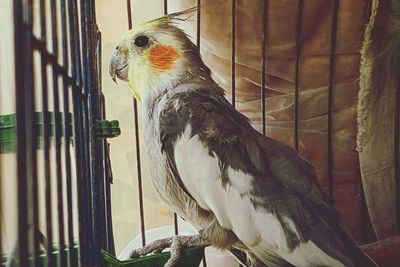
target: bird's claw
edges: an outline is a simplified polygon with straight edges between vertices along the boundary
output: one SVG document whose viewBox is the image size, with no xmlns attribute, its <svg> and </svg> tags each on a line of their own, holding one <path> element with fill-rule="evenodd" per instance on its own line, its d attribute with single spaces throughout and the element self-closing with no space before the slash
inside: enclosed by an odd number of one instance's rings
<svg viewBox="0 0 400 267">
<path fill-rule="evenodd" d="M 192 246 L 210 246 L 209 242 L 202 239 L 200 235 L 195 235 L 193 236 L 176 236 L 168 238 L 158 240 L 154 241 L 143 247 L 133 250 L 130 255 L 131 258 L 135 258 L 146 255 L 152 253 L 159 253 L 166 248 L 171 248 L 171 256 L 164 266 L 165 267 L 174 267 L 178 262 L 181 255 L 181 249 Z"/>
</svg>

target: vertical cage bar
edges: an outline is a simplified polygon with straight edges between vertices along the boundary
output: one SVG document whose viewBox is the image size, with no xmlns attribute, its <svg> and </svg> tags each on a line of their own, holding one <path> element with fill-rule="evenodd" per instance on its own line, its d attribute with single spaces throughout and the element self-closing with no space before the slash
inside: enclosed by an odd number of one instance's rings
<svg viewBox="0 0 400 267">
<path fill-rule="evenodd" d="M 78 21 L 79 17 L 78 9 L 77 0 L 68 0 L 68 5 L 69 7 L 68 11 L 69 18 L 69 25 L 71 32 L 72 38 L 70 38 L 70 46 L 74 53 L 71 53 L 71 62 L 73 62 L 72 67 L 72 76 L 76 81 L 78 85 L 82 86 L 82 78 L 81 53 L 80 44 L 79 25 Z"/>
<path fill-rule="evenodd" d="M 164 15 L 167 15 L 168 13 L 168 0 L 164 0 L 163 6 L 164 8 Z"/>
<path fill-rule="evenodd" d="M 42 96 L 43 122 L 43 138 L 44 160 L 45 193 L 46 219 L 47 257 L 48 259 L 47 266 L 53 266 L 56 264 L 54 254 L 52 253 L 53 249 L 53 234 L 52 211 L 52 204 L 51 197 L 52 193 L 51 184 L 50 161 L 50 126 L 49 122 L 50 120 L 48 106 L 48 90 L 47 61 L 45 53 L 41 52 Z M 40 10 L 41 38 L 47 48 L 47 36 L 46 13 L 47 7 L 46 0 L 40 0 Z"/>
<path fill-rule="evenodd" d="M 35 213 L 34 207 L 32 207 L 32 197 L 33 195 L 32 188 L 34 181 L 37 182 L 36 161 L 36 137 L 34 105 L 33 66 L 33 55 L 32 34 L 33 28 L 32 21 L 32 11 L 33 5 L 31 0 L 27 1 L 17 0 L 14 3 L 15 47 L 15 73 L 19 74 L 15 81 L 16 87 L 16 101 L 17 135 L 17 161 L 18 167 L 17 171 L 18 187 L 18 232 L 19 266 L 28 266 L 29 250 L 33 243 L 34 262 L 37 263 L 37 234 L 29 230 L 29 226 L 33 224 Z"/>
<path fill-rule="evenodd" d="M 133 100 L 134 116 L 135 138 L 136 153 L 137 165 L 138 187 L 139 199 L 139 206 L 141 229 L 141 238 L 142 244 L 144 247 L 146 243 L 145 230 L 144 211 L 143 194 L 142 181 L 141 158 L 140 146 L 139 133 L 139 129 L 138 106 L 137 101 L 134 97 Z M 132 20 L 131 1 L 127 0 L 128 21 L 128 25 L 129 29 L 132 29 Z M 164 10 L 166 10 L 166 6 L 164 6 Z"/>
<path fill-rule="evenodd" d="M 115 247 L 113 231 L 112 216 L 111 194 L 111 185 L 113 180 L 113 176 L 112 172 L 110 155 L 109 153 L 110 149 L 110 145 L 106 140 L 105 142 L 106 150 L 104 154 L 105 163 L 106 181 L 105 193 L 107 198 L 106 201 L 106 207 L 107 229 L 107 235 L 108 233 L 107 240 L 107 251 L 112 254 L 115 255 Z"/>
<path fill-rule="evenodd" d="M 81 192 L 85 194 L 80 200 L 82 203 L 82 212 L 80 212 L 80 216 L 82 216 L 81 223 L 86 224 L 85 231 L 80 233 L 82 251 L 81 254 L 81 264 L 84 266 L 91 266 L 95 265 L 95 257 L 94 252 L 96 240 L 93 219 L 94 212 L 93 203 L 93 199 L 92 178 L 94 177 L 92 159 L 91 157 L 92 153 L 93 140 L 91 138 L 92 130 L 89 128 L 92 127 L 93 116 L 92 115 L 90 99 L 93 98 L 90 94 L 90 88 L 92 88 L 91 69 L 90 61 L 91 63 L 91 34 L 90 30 L 91 24 L 88 1 L 80 1 L 80 12 L 82 40 L 81 44 L 87 44 L 82 46 L 83 93 L 86 97 L 86 101 L 82 101 L 83 133 L 83 158 L 84 166 L 83 166 L 85 178 L 82 184 L 83 186 Z"/>
<path fill-rule="evenodd" d="M 102 141 L 97 138 L 96 129 L 96 124 L 97 120 L 101 119 L 101 112 L 100 91 L 99 87 L 96 50 L 97 42 L 97 36 L 98 28 L 96 23 L 95 6 L 95 0 L 90 1 L 86 1 L 86 7 L 88 22 L 86 30 L 88 34 L 88 41 L 87 52 L 89 56 L 89 61 L 86 62 L 89 69 L 88 86 L 89 129 L 89 136 L 91 168 L 92 207 L 93 211 L 92 219 L 93 235 L 93 257 L 94 265 L 98 266 L 102 264 L 100 249 L 105 249 L 107 246 L 106 234 L 105 213 L 104 178 L 103 173 L 102 158 L 103 152 Z"/>
<path fill-rule="evenodd" d="M 77 185 L 79 232 L 79 249 L 80 255 L 79 259 L 81 266 L 89 266 L 90 260 L 90 249 L 92 246 L 92 241 L 91 234 L 92 230 L 89 216 L 90 212 L 89 192 L 89 177 L 90 175 L 88 155 L 87 126 L 87 114 L 86 105 L 87 99 L 86 90 L 83 84 L 85 83 L 82 76 L 82 62 L 80 42 L 80 32 L 78 20 L 83 17 L 79 15 L 78 8 L 78 4 L 77 0 L 68 0 L 70 23 L 70 28 L 73 36 L 70 40 L 74 53 L 70 55 L 74 57 L 72 66 L 73 70 L 72 75 L 79 86 L 74 85 L 72 97 L 73 101 L 74 127 L 74 138 L 76 165 Z M 84 28 L 84 21 L 80 27 Z"/>
<path fill-rule="evenodd" d="M 296 50 L 295 73 L 295 103 L 294 134 L 295 148 L 298 152 L 299 148 L 299 96 L 300 92 L 299 83 L 299 70 L 300 64 L 301 42 L 302 25 L 303 7 L 303 0 L 298 0 L 297 3 L 296 27 Z"/>
<path fill-rule="evenodd" d="M 72 195 L 71 165 L 70 150 L 70 139 L 71 135 L 69 124 L 70 117 L 69 116 L 69 90 L 71 89 L 67 81 L 66 73 L 62 76 L 63 82 L 63 111 L 64 133 L 64 144 L 65 148 L 64 151 L 66 174 L 67 217 L 67 227 L 69 254 L 69 262 L 72 263 L 76 257 L 74 248 L 73 225 Z M 68 42 L 71 38 L 71 32 L 67 30 L 67 9 L 65 0 L 61 0 L 61 22 L 62 42 L 63 60 L 63 64 L 68 74 L 70 64 L 68 54 L 68 48 L 70 48 L 70 53 L 73 53 L 71 47 L 68 47 Z M 68 17 L 69 21 L 73 18 Z"/>
<path fill-rule="evenodd" d="M 328 186 L 329 198 L 332 205 L 334 201 L 333 192 L 333 178 L 334 180 L 333 173 L 333 139 L 332 133 L 333 127 L 333 97 L 334 75 L 335 64 L 334 60 L 335 58 L 336 40 L 336 36 L 338 16 L 339 4 L 339 0 L 333 0 L 333 6 L 331 28 L 330 50 L 329 65 L 329 70 L 328 93 L 328 141 L 328 154 L 327 158 L 328 174 Z"/>
<path fill-rule="evenodd" d="M 394 143 L 394 154 L 395 174 L 396 197 L 396 208 L 397 226 L 397 230 L 400 234 L 400 78 L 397 81 L 397 87 L 395 104 L 395 108 Z M 397 69 L 400 70 L 400 60 L 399 56 L 396 58 L 397 62 Z"/>
<path fill-rule="evenodd" d="M 198 48 L 200 54 L 201 37 L 201 0 L 197 0 L 197 11 L 196 34 L 196 44 Z"/>
<path fill-rule="evenodd" d="M 236 76 L 235 72 L 236 68 L 235 69 L 236 57 L 236 0 L 231 0 L 231 18 L 232 22 L 231 31 L 231 47 L 232 51 L 231 56 L 231 82 L 232 100 L 232 104 L 235 108 L 236 104 Z"/>
<path fill-rule="evenodd" d="M 74 136 L 75 154 L 76 164 L 77 186 L 78 209 L 79 231 L 79 242 L 80 260 L 81 266 L 87 266 L 86 261 L 87 263 L 88 248 L 90 243 L 90 239 L 88 235 L 89 232 L 88 227 L 88 220 L 87 216 L 88 212 L 86 198 L 87 200 L 87 189 L 86 182 L 87 178 L 86 174 L 84 170 L 85 165 L 81 162 L 85 159 L 83 146 L 85 145 L 83 130 L 83 102 L 79 94 L 82 88 L 74 86 L 73 89 L 72 99 L 73 103 Z M 77 258 L 78 260 L 78 255 L 75 255 Z"/>
<path fill-rule="evenodd" d="M 90 230 L 88 216 L 87 189 L 87 175 L 85 171 L 85 154 L 84 156 L 85 136 L 83 130 L 84 125 L 83 121 L 84 119 L 83 104 L 84 100 L 81 99 L 79 94 L 82 88 L 74 86 L 72 98 L 73 102 L 74 138 L 75 152 L 76 164 L 77 186 L 78 209 L 79 231 L 79 244 L 80 260 L 81 266 L 88 266 L 87 262 L 88 249 L 91 243 L 91 237 L 89 236 Z M 77 257 L 78 261 L 78 255 L 74 255 Z"/>
<path fill-rule="evenodd" d="M 71 66 L 71 76 L 76 84 L 71 86 L 71 92 L 73 115 L 71 119 L 73 122 L 73 129 L 71 129 L 71 135 L 73 130 L 75 153 L 75 165 L 77 182 L 78 184 L 76 188 L 79 188 L 79 182 L 82 178 L 80 156 L 81 158 L 80 133 L 79 129 L 80 125 L 80 111 L 78 94 L 81 94 L 76 85 L 81 83 L 80 66 L 80 51 L 78 31 L 78 24 L 74 22 L 78 19 L 76 0 L 68 0 L 68 16 L 69 36 L 70 58 L 69 58 Z M 78 254 L 76 249 L 75 251 L 75 242 L 73 222 L 74 222 L 73 213 L 72 182 L 70 178 L 67 185 L 67 191 L 69 190 L 72 192 L 67 192 L 70 196 L 68 200 L 69 204 L 67 205 L 72 209 L 68 211 L 70 220 L 71 227 L 69 229 L 69 242 L 71 257 L 71 266 L 78 265 Z"/>
<path fill-rule="evenodd" d="M 99 146 L 101 153 L 98 154 L 101 155 L 101 164 L 99 164 L 101 176 L 101 192 L 102 190 L 101 198 L 103 218 L 104 223 L 102 224 L 103 230 L 103 248 L 110 253 L 114 254 L 114 248 L 112 230 L 111 224 L 112 220 L 111 214 L 109 213 L 111 210 L 110 187 L 111 171 L 109 166 L 110 162 L 108 160 L 109 158 L 108 153 L 109 149 L 108 144 L 106 139 L 104 139 L 99 141 Z M 102 92 L 102 65 L 101 61 L 102 57 L 102 36 L 101 32 L 97 29 L 96 36 L 96 48 L 97 78 L 96 76 L 98 92 L 99 117 L 102 121 L 106 117 L 104 96 Z"/>
<path fill-rule="evenodd" d="M 261 55 L 262 57 L 261 64 L 261 89 L 260 87 L 261 93 L 261 108 L 262 128 L 262 132 L 264 136 L 266 133 L 266 102 L 265 104 L 266 98 L 266 87 L 265 89 L 266 83 L 266 58 L 265 60 L 266 54 L 266 49 L 267 33 L 267 29 L 266 25 L 267 21 L 267 12 L 268 2 L 269 1 L 265 0 L 263 2 L 263 11 L 262 32 L 262 44 L 261 42 L 262 48 Z"/>
<path fill-rule="evenodd" d="M 40 266 L 40 258 L 39 227 L 39 202 L 38 197 L 39 199 L 38 188 L 38 175 L 37 168 L 38 170 L 37 161 L 37 149 L 39 149 L 38 135 L 39 133 L 37 127 L 36 128 L 37 120 L 35 110 L 35 96 L 34 98 L 36 88 L 33 85 L 32 100 L 31 118 L 32 122 L 31 128 L 32 142 L 32 152 L 31 156 L 32 164 L 31 162 L 32 168 L 32 174 L 31 178 L 32 180 L 32 195 L 30 201 L 32 201 L 33 215 L 33 230 L 32 236 L 33 234 L 33 254 L 34 266 Z M 32 75 L 33 79 L 35 78 L 33 74 L 34 72 L 34 64 L 32 70 Z"/>
<path fill-rule="evenodd" d="M 174 234 L 177 235 L 179 234 L 179 230 L 178 221 L 177 213 L 174 212 L 173 214 L 174 226 Z"/>
<path fill-rule="evenodd" d="M 53 65 L 52 67 L 53 71 L 53 90 L 54 112 L 54 128 L 56 160 L 54 163 L 56 166 L 57 194 L 58 223 L 59 244 L 60 256 L 60 266 L 67 266 L 67 260 L 65 252 L 64 227 L 64 219 L 63 190 L 62 180 L 61 159 L 61 121 L 59 109 L 59 92 L 58 73 Z M 52 39 L 53 53 L 58 60 L 58 50 L 59 46 L 58 41 L 58 23 L 57 8 L 55 0 L 51 0 L 52 20 Z"/>
</svg>

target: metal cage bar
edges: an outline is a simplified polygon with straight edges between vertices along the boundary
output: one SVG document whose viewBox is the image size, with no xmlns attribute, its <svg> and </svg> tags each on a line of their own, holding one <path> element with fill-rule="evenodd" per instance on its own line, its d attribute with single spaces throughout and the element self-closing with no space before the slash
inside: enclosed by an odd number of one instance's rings
<svg viewBox="0 0 400 267">
<path fill-rule="evenodd" d="M 27 78 L 33 82 L 33 55 L 32 32 L 33 28 L 32 21 L 32 1 L 15 0 L 14 5 L 15 45 L 15 51 L 21 51 L 15 54 L 15 72 L 26 78 L 20 79 L 16 78 L 16 97 L 19 101 L 16 102 L 17 135 L 17 163 L 19 167 L 17 171 L 18 187 L 18 233 L 20 266 L 28 266 L 28 262 L 29 252 L 31 245 L 29 244 L 32 239 L 28 229 L 32 221 L 31 206 L 30 196 L 33 192 L 29 192 L 32 187 L 32 179 L 36 172 L 34 165 L 36 165 L 35 148 L 35 139 L 33 135 L 29 134 L 34 126 L 34 119 L 32 115 L 34 112 L 34 96 L 33 83 L 28 82 Z"/>
<path fill-rule="evenodd" d="M 45 190 L 46 212 L 46 224 L 47 250 L 48 266 L 55 266 L 55 258 L 53 252 L 53 238 L 52 207 L 51 198 L 52 192 L 51 185 L 50 162 L 50 144 L 49 140 L 50 136 L 49 120 L 48 95 L 48 75 L 46 57 L 44 53 L 41 53 L 42 94 L 43 123 L 43 137 L 44 159 Z M 44 43 L 47 43 L 47 27 L 46 23 L 47 19 L 46 13 L 47 7 L 47 1 L 42 0 L 40 1 L 41 15 L 41 38 Z"/>
<path fill-rule="evenodd" d="M 197 8 L 197 13 L 196 30 L 196 44 L 198 48 L 200 54 L 201 38 L 201 0 L 197 0 L 196 6 Z"/>
<path fill-rule="evenodd" d="M 55 147 L 56 159 L 54 163 L 56 166 L 57 194 L 57 202 L 58 228 L 60 256 L 60 266 L 62 267 L 67 266 L 67 256 L 65 252 L 66 250 L 64 235 L 64 214 L 63 191 L 62 177 L 61 162 L 61 133 L 62 129 L 60 113 L 59 94 L 60 87 L 59 86 L 59 75 L 54 67 L 53 70 L 53 92 L 54 114 L 54 119 Z M 52 14 L 51 26 L 52 28 L 52 42 L 53 54 L 57 60 L 59 58 L 58 23 L 57 5 L 55 0 L 51 0 L 50 4 L 53 11 Z"/>
<path fill-rule="evenodd" d="M 394 130 L 394 159 L 395 171 L 396 201 L 396 205 L 397 227 L 397 232 L 400 233 L 400 80 L 398 80 L 397 85 L 395 105 Z M 400 71 L 400 59 L 398 56 L 396 59 L 396 65 Z"/>
<path fill-rule="evenodd" d="M 141 230 L 141 237 L 142 245 L 145 246 L 146 244 L 145 229 L 144 212 L 143 193 L 143 189 L 141 163 L 140 138 L 139 140 L 139 126 L 138 109 L 138 105 L 137 101 L 134 97 L 133 100 L 134 117 L 135 137 L 136 154 L 137 164 L 137 171 L 138 183 L 139 205 L 140 218 Z M 127 4 L 128 28 L 132 30 L 132 20 L 131 1 L 127 0 Z"/>
<path fill-rule="evenodd" d="M 294 129 L 294 136 L 295 148 L 298 152 L 299 148 L 299 105 L 300 87 L 299 82 L 300 84 L 300 76 L 299 72 L 300 68 L 301 41 L 302 26 L 303 8 L 303 0 L 298 0 L 297 3 L 296 26 L 296 46 L 295 75 L 295 115 L 294 122 L 295 120 Z"/>
<path fill-rule="evenodd" d="M 232 52 L 231 57 L 231 84 L 232 98 L 231 102 L 234 107 L 236 106 L 236 54 L 236 0 L 231 0 L 231 18 L 232 22 L 231 33 L 231 48 Z"/>
<path fill-rule="evenodd" d="M 262 129 L 262 134 L 266 136 L 266 102 L 265 104 L 266 98 L 266 57 L 266 53 L 267 31 L 267 25 L 266 25 L 268 6 L 268 1 L 266 0 L 263 3 L 263 12 L 262 29 L 261 58 L 262 56 L 261 65 L 261 89 L 260 87 L 261 93 L 261 107 Z"/>
<path fill-rule="evenodd" d="M 328 93 L 328 138 L 327 142 L 328 156 L 327 160 L 328 172 L 328 187 L 329 199 L 332 205 L 334 203 L 333 188 L 333 179 L 334 181 L 333 172 L 333 138 L 332 133 L 333 127 L 333 93 L 334 83 L 335 59 L 336 39 L 336 35 L 338 16 L 339 4 L 339 0 L 333 0 L 332 20 L 331 25 L 330 53 L 329 60 L 329 70 Z"/>
<path fill-rule="evenodd" d="M 96 23 L 94 9 L 94 0 L 80 1 L 80 14 L 78 10 L 78 0 L 49 1 L 43 0 L 38 1 L 40 6 L 40 37 L 36 37 L 33 32 L 33 0 L 18 0 L 14 2 L 15 44 L 15 72 L 19 74 L 15 81 L 16 85 L 17 148 L 18 180 L 18 244 L 19 255 L 8 256 L 17 257 L 20 266 L 39 266 L 43 260 L 38 244 L 46 239 L 47 254 L 45 262 L 46 266 L 77 266 L 78 252 L 75 247 L 74 233 L 73 192 L 70 143 L 75 146 L 76 172 L 77 182 L 80 259 L 80 266 L 101 266 L 100 247 L 113 251 L 113 239 L 110 231 L 111 217 L 104 222 L 103 217 L 109 205 L 109 199 L 105 197 L 106 191 L 103 184 L 110 179 L 106 172 L 99 174 L 99 170 L 109 168 L 108 153 L 104 148 L 104 142 L 96 139 L 96 120 L 104 117 L 104 103 L 99 100 L 101 89 L 96 62 L 101 60 L 95 56 L 101 53 L 95 49 L 99 42 L 96 38 Z M 45 215 L 46 220 L 45 239 L 39 231 L 38 180 L 36 150 L 40 147 L 38 142 L 37 121 L 34 101 L 36 92 L 41 93 L 42 111 L 43 152 Z M 53 217 L 52 188 L 50 165 L 50 149 L 53 145 L 56 152 L 55 171 L 57 193 L 57 222 L 55 226 L 52 222 Z M 42 81 L 41 88 L 34 88 L 34 51 L 39 53 L 39 76 Z M 74 132 L 69 126 L 70 101 L 72 99 Z M 50 117 L 49 104 L 50 89 L 53 93 L 54 114 Z M 54 244 L 53 227 L 57 227 L 59 242 Z M 47 12 L 51 8 L 50 29 L 47 28 Z M 47 48 L 47 40 L 51 41 L 51 53 Z M 59 256 L 53 253 L 55 248 L 56 244 Z M 61 164 L 62 154 L 66 160 Z M 48 84 L 49 76 L 54 81 Z M 65 166 L 64 180 L 62 166 Z M 49 123 L 54 120 L 54 127 Z M 66 232 L 67 239 L 63 238 Z M 63 144 L 65 149 L 60 149 Z"/>
<path fill-rule="evenodd" d="M 71 88 L 65 76 L 62 76 L 63 88 L 63 92 L 62 96 L 63 100 L 63 118 L 62 118 L 64 126 L 63 130 L 64 132 L 64 150 L 66 177 L 67 215 L 67 233 L 68 239 L 69 263 L 72 265 L 76 258 L 74 249 L 73 224 L 72 197 L 71 163 L 70 152 L 70 131 L 68 126 L 69 116 L 69 92 Z M 66 0 L 61 0 L 61 26 L 62 40 L 63 62 L 62 62 L 67 71 L 70 69 L 70 64 L 71 60 L 68 56 L 68 52 L 71 48 L 68 43 L 68 40 L 71 40 L 71 29 L 67 27 L 67 11 Z"/>
</svg>

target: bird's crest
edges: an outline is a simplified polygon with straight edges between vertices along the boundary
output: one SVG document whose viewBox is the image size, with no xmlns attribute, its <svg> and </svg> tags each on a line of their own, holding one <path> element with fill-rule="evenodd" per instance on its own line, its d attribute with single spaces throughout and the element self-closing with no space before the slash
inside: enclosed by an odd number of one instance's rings
<svg viewBox="0 0 400 267">
<path fill-rule="evenodd" d="M 194 12 L 198 9 L 197 7 L 194 7 L 181 11 L 169 14 L 167 14 L 163 16 L 149 21 L 143 24 L 155 24 L 168 25 L 173 24 L 176 22 L 186 21 L 192 17 Z"/>
</svg>

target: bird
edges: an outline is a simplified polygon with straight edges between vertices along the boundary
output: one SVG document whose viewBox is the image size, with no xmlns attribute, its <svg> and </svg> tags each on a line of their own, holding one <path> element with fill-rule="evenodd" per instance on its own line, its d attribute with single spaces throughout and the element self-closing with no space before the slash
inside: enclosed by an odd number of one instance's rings
<svg viewBox="0 0 400 267">
<path fill-rule="evenodd" d="M 246 252 L 249 259 L 248 266 L 377 266 L 358 246 L 338 222 L 336 211 L 328 202 L 315 182 L 315 174 L 312 166 L 291 147 L 261 134 L 253 127 L 248 119 L 232 106 L 226 98 L 224 90 L 213 80 L 211 72 L 202 59 L 198 48 L 178 25 L 188 18 L 181 18 L 195 9 L 166 15 L 135 26 L 124 35 L 112 51 L 109 62 L 109 74 L 114 81 L 118 79 L 127 82 L 139 104 L 142 118 L 141 132 L 146 146 L 153 186 L 161 199 L 165 202 L 180 216 L 194 225 L 200 232 L 195 236 L 177 236 L 157 241 L 133 251 L 131 256 L 136 257 L 171 247 L 171 257 L 165 266 L 174 266 L 179 258 L 181 248 L 194 245 L 215 247 L 229 250 L 235 248 Z"/>
</svg>

